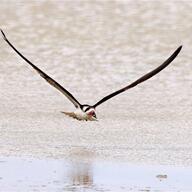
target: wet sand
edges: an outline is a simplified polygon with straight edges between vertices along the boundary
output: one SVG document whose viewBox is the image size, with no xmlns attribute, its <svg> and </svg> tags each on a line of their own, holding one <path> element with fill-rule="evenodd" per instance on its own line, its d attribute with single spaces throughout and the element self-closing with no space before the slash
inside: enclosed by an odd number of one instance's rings
<svg viewBox="0 0 192 192">
<path fill-rule="evenodd" d="M 0 149 L 1 164 L 0 187 L 4 191 L 92 191 L 166 191 L 192 191 L 192 186 L 189 181 L 192 167 L 192 122 L 191 118 L 192 94 L 191 56 L 192 50 L 191 22 L 192 18 L 191 12 L 192 2 L 188 1 L 104 1 L 30 1 L 26 2 L 16 1 L 10 5 L 5 0 L 0 0 L 0 14 L 1 27 L 9 39 L 23 54 L 67 89 L 82 103 L 93 104 L 106 95 L 126 85 L 162 63 L 176 48 L 182 44 L 183 48 L 180 54 L 170 66 L 155 77 L 139 86 L 116 97 L 98 107 L 97 112 L 98 122 L 80 122 L 65 116 L 60 111 L 73 111 L 74 107 L 67 99 L 43 80 L 19 57 L 8 46 L 1 37 L 0 42 Z M 89 184 L 74 185 L 72 180 L 77 180 L 79 172 L 87 178 Z M 34 176 L 41 174 L 41 178 Z"/>
</svg>

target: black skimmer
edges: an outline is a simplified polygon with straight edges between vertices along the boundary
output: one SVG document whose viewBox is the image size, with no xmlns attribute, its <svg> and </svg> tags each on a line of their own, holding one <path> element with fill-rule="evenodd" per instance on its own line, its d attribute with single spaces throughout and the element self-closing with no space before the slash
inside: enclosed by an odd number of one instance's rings
<svg viewBox="0 0 192 192">
<path fill-rule="evenodd" d="M 76 108 L 77 109 L 73 112 L 62 112 L 65 114 L 78 120 L 88 120 L 92 121 L 97 120 L 96 113 L 96 107 L 115 96 L 129 89 L 134 87 L 139 84 L 149 79 L 158 73 L 165 68 L 174 60 L 181 50 L 183 46 L 178 47 L 170 57 L 159 66 L 153 70 L 144 75 L 132 83 L 108 95 L 103 98 L 93 105 L 81 104 L 80 103 L 72 94 L 53 79 L 36 66 L 18 51 L 10 42 L 7 38 L 2 30 L 1 31 L 4 39 L 15 52 L 30 65 L 39 73 L 42 78 L 43 78 L 50 84 L 57 89 L 63 94 L 73 103 Z"/>
</svg>

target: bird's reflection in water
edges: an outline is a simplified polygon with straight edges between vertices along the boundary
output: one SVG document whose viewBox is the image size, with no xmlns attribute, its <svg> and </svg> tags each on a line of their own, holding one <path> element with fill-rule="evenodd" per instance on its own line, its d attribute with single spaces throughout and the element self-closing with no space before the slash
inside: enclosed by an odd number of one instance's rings
<svg viewBox="0 0 192 192">
<path fill-rule="evenodd" d="M 88 187 L 92 186 L 93 182 L 93 177 L 92 168 L 90 164 L 88 163 L 79 163 L 75 162 L 71 164 L 73 165 L 72 166 L 70 174 L 71 181 L 73 186 L 79 186 Z"/>
<path fill-rule="evenodd" d="M 92 162 L 94 154 L 90 151 L 86 149 L 78 149 L 71 151 L 71 165 L 69 173 L 69 179 L 73 187 L 77 186 L 85 188 L 89 188 L 89 187 L 93 186 L 93 177 Z"/>
</svg>

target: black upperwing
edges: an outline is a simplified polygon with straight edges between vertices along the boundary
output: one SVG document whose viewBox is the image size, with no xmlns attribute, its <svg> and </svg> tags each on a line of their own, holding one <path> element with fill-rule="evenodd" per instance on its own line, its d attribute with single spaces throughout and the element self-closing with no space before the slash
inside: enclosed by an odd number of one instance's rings
<svg viewBox="0 0 192 192">
<path fill-rule="evenodd" d="M 80 107 L 81 105 L 74 97 L 74 96 L 58 83 L 53 79 L 50 77 L 36 66 L 32 63 L 17 50 L 9 41 L 2 30 L 1 31 L 1 32 L 5 41 L 9 44 L 16 53 L 20 56 L 29 64 L 39 73 L 41 77 L 43 77 L 46 81 L 57 89 L 61 92 L 74 104 L 76 108 Z"/>
<path fill-rule="evenodd" d="M 139 84 L 147 80 L 152 77 L 158 73 L 166 67 L 174 60 L 181 50 L 182 48 L 182 46 L 181 46 L 179 47 L 178 47 L 174 53 L 162 64 L 158 67 L 150 72 L 146 74 L 129 85 L 121 89 L 110 94 L 106 96 L 95 104 L 93 107 L 96 107 L 104 102 L 117 95 L 129 89 L 134 87 Z"/>
</svg>

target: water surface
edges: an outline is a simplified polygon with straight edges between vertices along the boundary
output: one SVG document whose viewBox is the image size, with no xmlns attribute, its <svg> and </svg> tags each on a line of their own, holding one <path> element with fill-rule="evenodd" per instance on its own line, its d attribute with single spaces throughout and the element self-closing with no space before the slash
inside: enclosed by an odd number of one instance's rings
<svg viewBox="0 0 192 192">
<path fill-rule="evenodd" d="M 86 192 L 100 191 L 127 192 L 137 192 L 141 191 L 156 192 L 164 192 L 169 191 L 173 192 L 180 191 L 191 191 L 192 189 L 191 179 L 192 175 L 192 167 L 159 166 L 134 165 L 132 164 L 122 163 L 96 162 L 83 162 L 77 161 L 44 159 L 44 160 L 16 158 L 1 158 L 0 165 L 0 182 L 1 190 L 6 191 L 18 191 L 22 192 L 27 191 L 61 191 L 70 192 L 74 191 L 79 192 L 83 191 Z"/>
</svg>

